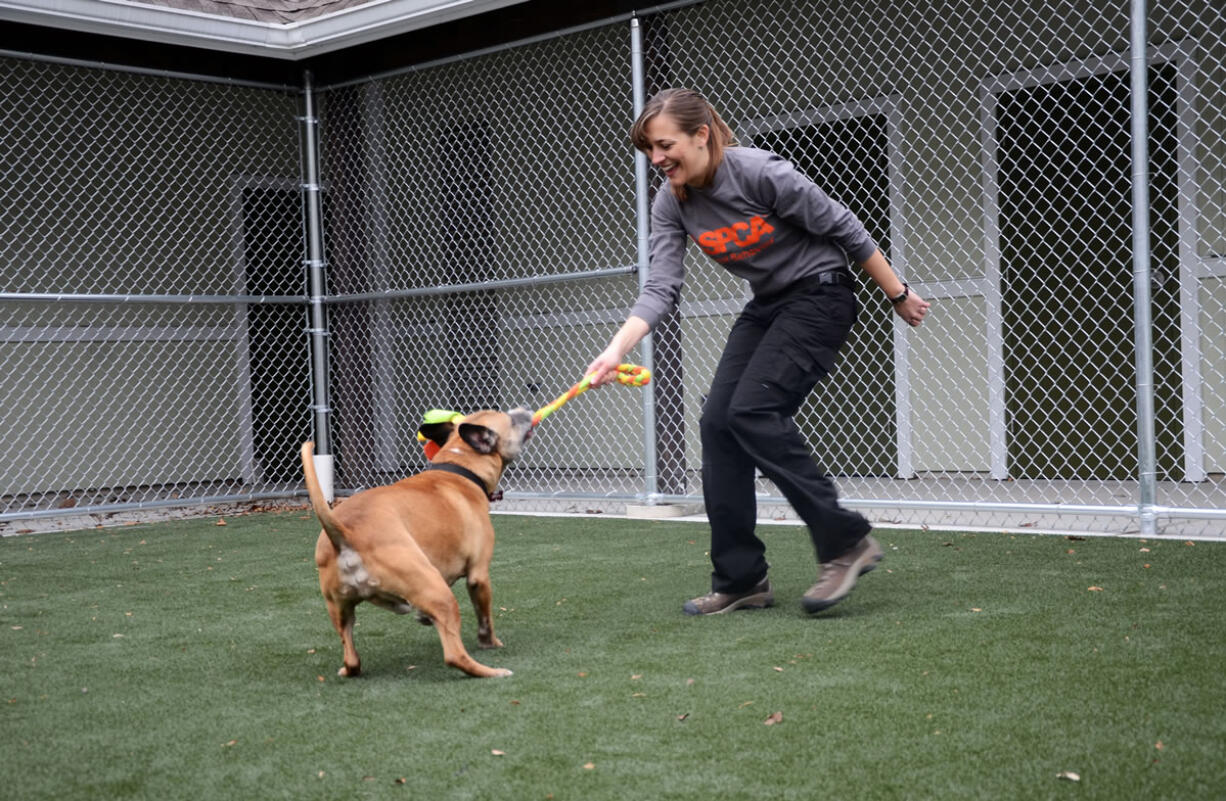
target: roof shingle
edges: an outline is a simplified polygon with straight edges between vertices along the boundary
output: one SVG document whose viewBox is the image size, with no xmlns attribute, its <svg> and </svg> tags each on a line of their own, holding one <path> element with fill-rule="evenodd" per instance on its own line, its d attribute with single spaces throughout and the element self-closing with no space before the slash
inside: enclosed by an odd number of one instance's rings
<svg viewBox="0 0 1226 801">
<path fill-rule="evenodd" d="M 372 3 L 377 0 L 138 0 L 143 4 L 271 24 L 289 24 Z"/>
</svg>

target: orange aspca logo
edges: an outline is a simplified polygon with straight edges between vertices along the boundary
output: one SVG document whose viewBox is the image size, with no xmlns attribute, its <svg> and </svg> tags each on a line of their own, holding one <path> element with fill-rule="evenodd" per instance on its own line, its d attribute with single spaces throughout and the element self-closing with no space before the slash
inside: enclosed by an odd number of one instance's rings
<svg viewBox="0 0 1226 801">
<path fill-rule="evenodd" d="M 708 255 L 717 256 L 727 253 L 730 243 L 739 248 L 746 248 L 759 242 L 763 236 L 774 232 L 774 228 L 760 216 L 756 216 L 747 221 L 738 221 L 729 226 L 703 232 L 696 237 L 696 241 Z"/>
</svg>

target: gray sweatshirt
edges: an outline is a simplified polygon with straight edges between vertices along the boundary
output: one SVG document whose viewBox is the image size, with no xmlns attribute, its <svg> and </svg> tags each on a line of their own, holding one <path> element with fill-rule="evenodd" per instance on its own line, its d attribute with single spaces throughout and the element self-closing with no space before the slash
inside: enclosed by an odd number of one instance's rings
<svg viewBox="0 0 1226 801">
<path fill-rule="evenodd" d="M 876 252 L 877 245 L 854 214 L 827 194 L 780 156 L 759 149 L 732 147 L 727 149 L 710 185 L 699 189 L 687 187 L 687 201 L 679 201 L 667 185 L 658 191 L 651 210 L 650 274 L 630 314 L 644 319 L 652 328 L 678 304 L 684 276 L 684 258 L 687 236 L 730 272 L 748 281 L 755 296 L 774 295 L 802 278 L 860 263 Z"/>
</svg>

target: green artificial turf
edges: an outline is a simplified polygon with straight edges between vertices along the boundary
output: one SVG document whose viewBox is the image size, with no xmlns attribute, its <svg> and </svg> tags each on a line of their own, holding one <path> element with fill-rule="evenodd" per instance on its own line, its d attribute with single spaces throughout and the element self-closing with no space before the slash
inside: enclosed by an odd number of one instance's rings
<svg viewBox="0 0 1226 801">
<path fill-rule="evenodd" d="M 305 510 L 112 529 L 0 539 L 0 797 L 15 799 L 583 799 L 1208 799 L 1226 796 L 1226 544 L 925 531 L 878 531 L 887 558 L 843 604 L 814 619 L 799 610 L 799 596 L 815 578 L 811 545 L 800 527 L 764 527 L 778 606 L 701 619 L 681 615 L 681 602 L 708 589 L 707 528 L 693 523 L 495 516 L 498 541 L 492 570 L 499 651 L 476 650 L 473 612 L 459 583 L 465 642 L 479 660 L 516 671 L 509 679 L 475 680 L 444 666 L 434 630 L 368 605 L 359 608 L 356 638 L 365 676 L 340 680 L 340 646 L 320 600 L 312 556 L 317 526 Z"/>
</svg>

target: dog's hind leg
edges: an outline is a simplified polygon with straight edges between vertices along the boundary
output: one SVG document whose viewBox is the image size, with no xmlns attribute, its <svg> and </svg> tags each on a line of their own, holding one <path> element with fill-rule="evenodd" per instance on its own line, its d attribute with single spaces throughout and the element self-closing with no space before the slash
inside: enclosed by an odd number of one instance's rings
<svg viewBox="0 0 1226 801">
<path fill-rule="evenodd" d="M 360 659 L 354 646 L 353 631 L 356 604 L 345 600 L 325 597 L 326 605 L 334 626 L 341 638 L 343 649 L 343 665 L 338 671 L 338 675 L 348 677 L 356 677 L 361 673 Z"/>
<path fill-rule="evenodd" d="M 510 670 L 489 667 L 478 662 L 464 648 L 460 634 L 460 615 L 459 606 L 448 584 L 428 560 L 419 551 L 415 554 L 388 555 L 378 561 L 385 567 L 381 580 L 385 589 L 395 592 L 432 619 L 442 645 L 446 664 L 476 677 L 498 677 L 512 675 Z M 387 570 L 386 565 L 395 565 L 394 569 Z"/>
</svg>

